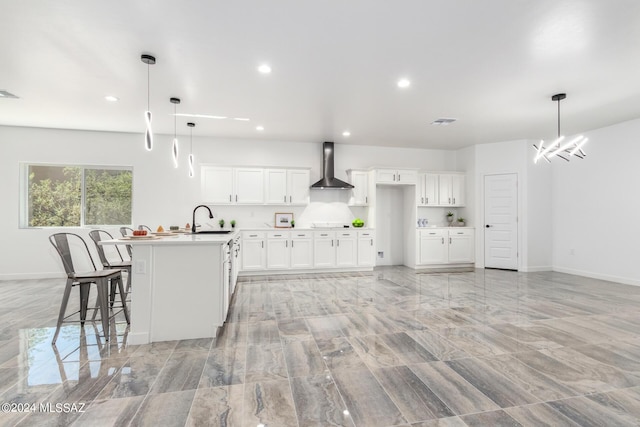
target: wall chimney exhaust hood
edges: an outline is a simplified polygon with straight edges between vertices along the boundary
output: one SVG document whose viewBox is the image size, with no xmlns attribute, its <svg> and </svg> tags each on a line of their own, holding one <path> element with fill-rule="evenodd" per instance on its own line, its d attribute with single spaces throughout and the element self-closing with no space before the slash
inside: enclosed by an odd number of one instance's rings
<svg viewBox="0 0 640 427">
<path fill-rule="evenodd" d="M 312 189 L 351 189 L 355 186 L 334 177 L 334 142 L 323 142 L 323 177 L 311 186 Z"/>
</svg>

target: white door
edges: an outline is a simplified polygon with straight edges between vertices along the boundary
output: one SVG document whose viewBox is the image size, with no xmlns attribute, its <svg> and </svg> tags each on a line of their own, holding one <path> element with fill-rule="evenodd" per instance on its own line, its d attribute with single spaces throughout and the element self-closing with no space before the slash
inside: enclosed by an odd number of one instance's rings
<svg viewBox="0 0 640 427">
<path fill-rule="evenodd" d="M 310 195 L 310 170 L 288 170 L 287 173 L 288 203 L 295 204 L 305 205 L 309 203 Z"/>
<path fill-rule="evenodd" d="M 484 181 L 485 227 L 485 267 L 518 270 L 518 253 L 517 249 L 518 239 L 517 216 L 517 174 L 503 174 L 499 175 L 486 175 Z"/>
<path fill-rule="evenodd" d="M 283 169 L 267 169 L 265 172 L 265 186 L 266 192 L 265 199 L 265 203 L 270 204 L 284 204 L 288 202 L 287 191 L 287 171 Z"/>
</svg>

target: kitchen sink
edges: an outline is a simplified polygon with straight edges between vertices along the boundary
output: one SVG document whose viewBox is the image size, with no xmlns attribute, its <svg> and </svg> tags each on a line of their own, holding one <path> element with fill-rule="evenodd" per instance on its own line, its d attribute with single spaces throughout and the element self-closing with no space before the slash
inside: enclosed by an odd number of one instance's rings
<svg viewBox="0 0 640 427">
<path fill-rule="evenodd" d="M 206 230 L 202 231 L 197 231 L 194 233 L 190 233 L 193 234 L 228 234 L 232 232 L 232 230 Z"/>
</svg>

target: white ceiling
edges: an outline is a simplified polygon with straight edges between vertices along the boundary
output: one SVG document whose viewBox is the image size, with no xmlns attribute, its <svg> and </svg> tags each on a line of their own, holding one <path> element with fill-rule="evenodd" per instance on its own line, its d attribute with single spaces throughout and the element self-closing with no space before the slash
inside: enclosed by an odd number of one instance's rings
<svg viewBox="0 0 640 427">
<path fill-rule="evenodd" d="M 561 104 L 562 132 L 572 134 L 640 117 L 640 0 L 315 0 L 184 0 L 180 1 L 0 0 L 3 21 L 0 27 L 0 89 L 16 94 L 20 99 L 0 99 L 0 124 L 7 125 L 134 132 L 143 133 L 147 96 L 147 66 L 139 60 L 142 53 L 155 55 L 158 63 L 150 67 L 151 106 L 155 133 L 173 134 L 173 107 L 168 98 L 182 98 L 177 112 L 251 118 L 247 121 L 178 118 L 178 133 L 188 134 L 187 121 L 196 121 L 195 135 L 315 142 L 327 140 L 359 144 L 452 149 L 487 142 L 555 137 L 558 105 L 549 98 L 560 91 L 569 95 Z M 441 117 L 457 117 L 459 121 L 443 128 L 429 123 Z M 267 61 L 274 71 L 269 75 L 258 74 L 257 66 Z M 401 76 L 412 80 L 410 88 L 402 90 L 395 85 Z M 120 102 L 106 103 L 104 95 L 116 95 Z M 341 135 L 346 128 L 353 134 L 347 139 Z M 256 132 L 256 125 L 264 125 L 265 132 Z"/>
</svg>

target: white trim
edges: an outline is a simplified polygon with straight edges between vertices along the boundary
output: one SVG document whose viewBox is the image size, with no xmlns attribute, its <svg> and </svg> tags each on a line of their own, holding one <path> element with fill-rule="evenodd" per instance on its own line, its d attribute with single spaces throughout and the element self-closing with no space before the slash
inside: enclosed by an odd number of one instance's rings
<svg viewBox="0 0 640 427">
<path fill-rule="evenodd" d="M 602 280 L 614 282 L 623 284 L 636 286 L 640 286 L 640 280 L 636 279 L 627 278 L 618 276 L 614 276 L 601 274 L 585 271 L 553 266 L 553 271 L 563 273 L 580 276 Z"/>
<path fill-rule="evenodd" d="M 4 274 L 0 274 L 0 281 L 19 280 L 28 280 L 51 279 L 66 279 L 66 274 L 58 272 L 50 272 L 48 273 L 20 273 Z"/>
<path fill-rule="evenodd" d="M 540 272 L 553 271 L 553 267 L 551 266 L 526 266 L 528 267 L 524 267 L 520 270 L 518 271 L 525 272 Z"/>
<path fill-rule="evenodd" d="M 283 270 L 261 270 L 239 271 L 239 277 L 248 276 L 278 275 L 306 274 L 327 273 L 363 272 L 373 271 L 373 265 L 368 267 L 339 268 L 331 268 L 319 269 L 315 268 L 311 269 L 295 269 Z"/>
</svg>

